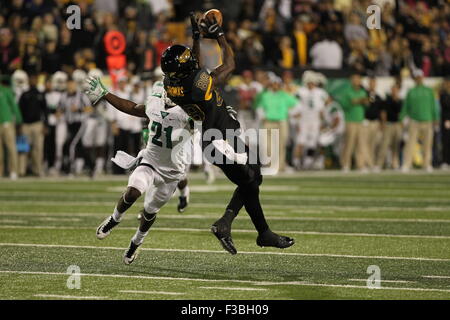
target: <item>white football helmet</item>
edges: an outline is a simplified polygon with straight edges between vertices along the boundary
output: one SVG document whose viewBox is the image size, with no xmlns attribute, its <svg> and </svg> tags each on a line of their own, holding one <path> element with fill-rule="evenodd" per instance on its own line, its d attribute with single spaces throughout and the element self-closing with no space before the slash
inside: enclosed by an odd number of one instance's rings
<svg viewBox="0 0 450 320">
<path fill-rule="evenodd" d="M 29 88 L 29 80 L 28 76 L 26 72 L 22 70 L 16 70 L 12 75 L 11 79 L 12 83 L 12 87 L 14 91 L 27 91 Z"/>
<path fill-rule="evenodd" d="M 65 72 L 61 71 L 56 71 L 52 76 L 51 81 L 51 85 L 53 90 L 62 91 L 64 91 L 67 87 L 68 76 Z"/>
<path fill-rule="evenodd" d="M 302 76 L 302 81 L 303 85 L 306 85 L 308 83 L 316 83 L 316 73 L 314 71 L 308 70 L 304 72 Z"/>
<path fill-rule="evenodd" d="M 87 73 L 88 77 L 101 78 L 103 77 L 103 73 L 100 69 L 96 68 L 89 70 L 88 75 Z"/>
<path fill-rule="evenodd" d="M 84 83 L 84 82 L 87 77 L 87 75 L 85 71 L 81 69 L 77 69 L 73 71 L 72 75 L 72 79 L 77 83 L 78 87 L 81 87 Z"/>
</svg>

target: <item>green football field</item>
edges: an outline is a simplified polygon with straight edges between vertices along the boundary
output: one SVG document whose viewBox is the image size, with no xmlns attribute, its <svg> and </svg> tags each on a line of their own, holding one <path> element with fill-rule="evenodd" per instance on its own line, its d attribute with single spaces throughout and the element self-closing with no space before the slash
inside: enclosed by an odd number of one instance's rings
<svg viewBox="0 0 450 320">
<path fill-rule="evenodd" d="M 213 185 L 207 185 L 200 174 L 191 175 L 191 201 L 188 210 L 181 215 L 176 211 L 177 197 L 173 198 L 161 211 L 135 262 L 129 267 L 122 262 L 122 256 L 138 224 L 136 215 L 142 206 L 142 200 L 129 210 L 122 223 L 104 241 L 96 240 L 95 229 L 112 210 L 126 182 L 126 177 L 108 178 L 92 181 L 86 178 L 45 180 L 25 179 L 14 182 L 0 179 L 0 299 L 299 299 L 450 299 L 450 173 L 436 171 L 432 174 L 343 174 L 336 172 L 294 174 L 276 178 L 266 177 L 260 195 L 272 230 L 294 237 L 297 243 L 289 249 L 261 248 L 256 245 L 256 233 L 244 209 L 234 223 L 233 236 L 238 253 L 235 257 L 226 253 L 209 230 L 210 225 L 221 215 L 233 189 L 232 184 L 220 177 Z M 376 275 L 367 271 L 380 270 L 381 288 L 369 288 L 366 283 Z M 80 277 L 71 275 L 69 270 L 80 270 Z"/>
</svg>

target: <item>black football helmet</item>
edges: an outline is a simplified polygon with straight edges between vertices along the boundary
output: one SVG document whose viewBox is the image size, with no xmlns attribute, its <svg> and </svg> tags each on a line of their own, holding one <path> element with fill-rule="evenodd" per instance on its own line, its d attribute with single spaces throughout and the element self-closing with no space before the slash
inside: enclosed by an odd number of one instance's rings
<svg viewBox="0 0 450 320">
<path fill-rule="evenodd" d="M 177 44 L 169 47 L 163 53 L 161 59 L 161 68 L 165 75 L 172 79 L 182 79 L 188 76 L 195 70 L 199 68 L 199 65 L 197 60 L 194 56 L 191 49 L 186 46 Z"/>
</svg>

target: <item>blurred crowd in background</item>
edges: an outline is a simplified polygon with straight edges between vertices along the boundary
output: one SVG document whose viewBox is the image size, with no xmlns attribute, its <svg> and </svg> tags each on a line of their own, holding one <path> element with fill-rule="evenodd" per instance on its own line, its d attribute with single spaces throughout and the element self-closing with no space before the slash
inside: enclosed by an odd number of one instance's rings
<svg viewBox="0 0 450 320">
<path fill-rule="evenodd" d="M 450 3 L 446 0 L 417 1 L 413 0 L 322 0 L 238 0 L 230 1 L 198 0 L 77 0 L 12 0 L 0 2 L 0 73 L 2 80 L 0 87 L 0 174 L 10 176 L 88 173 L 92 176 L 104 172 L 123 173 L 107 161 L 116 150 L 124 150 L 135 155 L 141 146 L 140 134 L 144 124 L 139 120 L 115 111 L 107 103 L 92 107 L 83 92 L 81 85 L 87 74 L 108 78 L 104 37 L 107 31 L 120 30 L 126 38 L 126 74 L 120 76 L 112 91 L 122 97 L 142 103 L 150 92 L 152 83 L 162 76 L 158 66 L 162 52 L 173 43 L 191 44 L 189 11 L 203 12 L 211 8 L 219 8 L 224 16 L 224 31 L 235 52 L 237 73 L 223 90 L 225 101 L 237 108 L 240 121 L 247 128 L 277 129 L 280 134 L 280 170 L 338 168 L 349 171 L 353 166 L 362 171 L 377 171 L 387 167 L 407 171 L 416 164 L 430 171 L 433 167 L 450 165 L 450 130 L 449 79 L 431 89 L 422 82 L 429 77 L 448 77 L 450 73 Z M 201 44 L 202 63 L 211 70 L 221 62 L 220 51 L 215 41 L 204 39 Z M 381 9 L 381 29 L 367 29 L 367 6 L 377 4 Z M 68 30 L 65 22 L 70 15 L 65 9 L 72 4 L 78 5 L 81 13 L 81 29 Z M 377 78 L 394 77 L 383 94 L 377 88 Z M 416 84 L 407 86 L 404 80 L 413 77 Z M 341 86 L 335 79 L 346 79 Z"/>
</svg>

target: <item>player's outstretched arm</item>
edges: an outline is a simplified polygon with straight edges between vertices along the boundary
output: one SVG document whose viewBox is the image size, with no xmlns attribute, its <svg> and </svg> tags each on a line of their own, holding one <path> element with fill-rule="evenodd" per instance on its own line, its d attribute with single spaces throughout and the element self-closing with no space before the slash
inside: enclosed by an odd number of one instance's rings
<svg viewBox="0 0 450 320">
<path fill-rule="evenodd" d="M 132 101 L 125 99 L 119 97 L 113 94 L 108 92 L 104 97 L 104 99 L 117 109 L 123 112 L 133 116 L 145 118 L 148 118 L 145 112 L 145 105 L 141 104 L 138 104 Z"/>
<path fill-rule="evenodd" d="M 224 35 L 221 35 L 217 40 L 221 49 L 223 53 L 223 63 L 212 72 L 211 75 L 213 79 L 213 84 L 221 84 L 225 82 L 234 70 L 235 66 L 234 53 L 231 47 L 228 43 Z"/>
<path fill-rule="evenodd" d="M 203 19 L 200 25 L 202 28 L 204 33 L 204 37 L 214 39 L 216 39 L 221 49 L 223 56 L 223 63 L 212 72 L 211 73 L 213 80 L 213 84 L 223 84 L 227 79 L 230 74 L 234 71 L 235 67 L 234 53 L 231 47 L 228 43 L 226 39 L 223 31 L 214 16 L 212 20 L 207 19 Z"/>
<path fill-rule="evenodd" d="M 193 46 L 192 50 L 195 57 L 199 63 L 200 65 L 200 35 L 201 35 L 197 17 L 196 16 L 194 12 L 190 12 L 190 18 L 192 30 Z"/>
<path fill-rule="evenodd" d="M 91 78 L 86 79 L 86 90 L 85 92 L 93 105 L 96 105 L 99 101 L 103 99 L 110 103 L 114 107 L 119 110 L 130 115 L 140 117 L 147 118 L 145 111 L 145 106 L 119 97 L 109 92 L 105 87 L 99 78 L 89 77 Z"/>
</svg>

